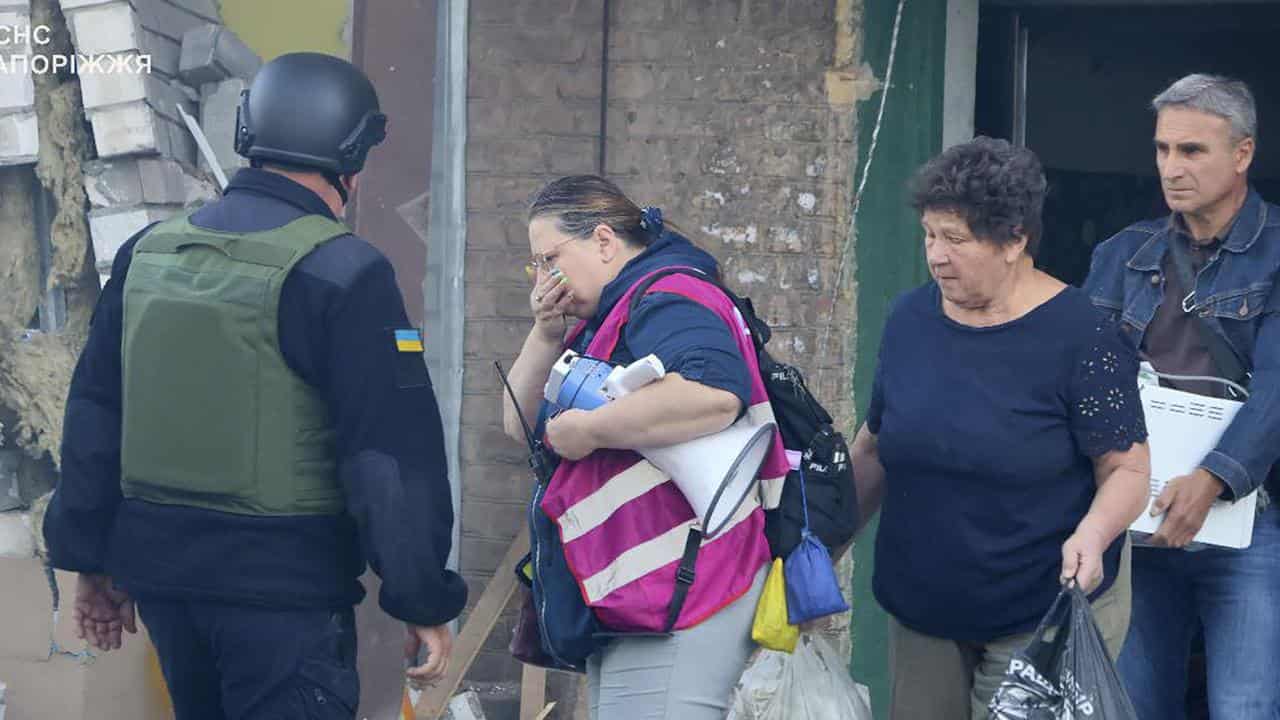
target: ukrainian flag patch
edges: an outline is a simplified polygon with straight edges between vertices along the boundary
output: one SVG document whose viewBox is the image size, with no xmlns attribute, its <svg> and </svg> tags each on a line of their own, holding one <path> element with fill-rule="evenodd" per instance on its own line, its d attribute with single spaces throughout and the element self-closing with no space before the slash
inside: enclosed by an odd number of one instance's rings
<svg viewBox="0 0 1280 720">
<path fill-rule="evenodd" d="M 412 353 L 420 353 L 424 352 L 424 346 L 421 332 L 416 329 L 396 329 L 394 333 L 396 348 L 399 352 Z"/>
</svg>

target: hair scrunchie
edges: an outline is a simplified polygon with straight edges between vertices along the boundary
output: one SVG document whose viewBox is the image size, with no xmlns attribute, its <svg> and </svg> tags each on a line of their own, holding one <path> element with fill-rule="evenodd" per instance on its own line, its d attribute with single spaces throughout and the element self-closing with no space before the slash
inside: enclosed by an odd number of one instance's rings
<svg viewBox="0 0 1280 720">
<path fill-rule="evenodd" d="M 662 212 L 658 207 L 648 206 L 642 209 L 641 216 L 640 227 L 656 238 L 661 236 L 664 229 L 663 216 Z"/>
</svg>

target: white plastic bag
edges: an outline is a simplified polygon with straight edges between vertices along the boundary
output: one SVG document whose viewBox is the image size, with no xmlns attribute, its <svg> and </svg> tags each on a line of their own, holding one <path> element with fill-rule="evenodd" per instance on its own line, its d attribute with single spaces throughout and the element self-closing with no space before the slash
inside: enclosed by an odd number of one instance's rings
<svg viewBox="0 0 1280 720">
<path fill-rule="evenodd" d="M 793 654 L 761 649 L 748 665 L 736 687 L 727 720 L 873 720 L 867 687 L 855 683 L 848 673 L 848 663 L 820 636 L 809 633 L 802 634 Z"/>
</svg>

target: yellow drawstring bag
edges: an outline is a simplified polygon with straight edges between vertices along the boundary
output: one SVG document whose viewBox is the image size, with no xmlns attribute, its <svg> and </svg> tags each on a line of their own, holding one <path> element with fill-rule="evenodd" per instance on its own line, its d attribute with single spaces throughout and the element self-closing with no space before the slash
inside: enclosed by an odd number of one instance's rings
<svg viewBox="0 0 1280 720">
<path fill-rule="evenodd" d="M 760 645 L 768 649 L 789 653 L 794 651 L 799 635 L 799 627 L 789 624 L 786 597 L 785 579 L 782 558 L 774 559 L 758 604 L 752 627 L 752 639 Z"/>
</svg>

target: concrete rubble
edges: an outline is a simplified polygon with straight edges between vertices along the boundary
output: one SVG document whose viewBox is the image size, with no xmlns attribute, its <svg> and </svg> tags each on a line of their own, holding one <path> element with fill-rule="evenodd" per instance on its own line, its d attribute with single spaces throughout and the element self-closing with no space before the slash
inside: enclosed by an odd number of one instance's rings
<svg viewBox="0 0 1280 720">
<path fill-rule="evenodd" d="M 218 191 L 177 109 L 179 105 L 188 113 L 199 118 L 221 168 L 229 175 L 244 164 L 233 150 L 235 114 L 240 92 L 261 65 L 261 60 L 231 31 L 220 24 L 214 0 L 61 0 L 78 52 L 146 56 L 151 64 L 151 73 L 119 73 L 81 76 L 86 115 L 91 123 L 98 160 L 86 166 L 85 187 L 90 203 L 89 226 L 99 274 L 104 283 L 116 252 L 137 230 L 214 198 Z"/>
<path fill-rule="evenodd" d="M 234 152 L 235 123 L 241 94 L 261 65 L 261 59 L 231 31 L 220 25 L 211 23 L 191 29 L 183 35 L 178 73 L 183 82 L 200 91 L 200 123 L 214 150 L 218 165 L 230 177 L 236 169 L 245 166 L 245 160 Z M 202 156 L 198 163 L 203 170 L 210 171 L 207 163 Z"/>
<path fill-rule="evenodd" d="M 111 262 L 119 246 L 140 229 L 154 222 L 165 219 L 217 196 L 217 189 L 212 181 L 189 170 L 180 163 L 170 158 L 138 156 L 95 160 L 85 165 L 85 187 L 91 208 L 88 215 L 98 271 L 105 277 L 109 275 Z"/>
<path fill-rule="evenodd" d="M 29 506 L 33 476 L 42 476 L 43 492 L 51 488 L 58 457 L 65 394 L 99 286 L 120 246 L 141 228 L 218 196 L 216 187 L 197 164 L 195 143 L 176 111 L 180 103 L 188 112 L 214 118 L 233 116 L 236 98 L 214 91 L 201 109 L 199 91 L 179 78 L 181 42 L 190 33 L 193 54 L 184 69 L 220 83 L 249 79 L 259 60 L 230 32 L 214 24 L 218 10 L 211 0 L 0 0 L 0 26 L 30 29 L 14 38 L 22 44 L 0 45 L 0 61 L 26 54 L 25 63 L 0 74 L 0 218 L 8 238 L 0 252 L 0 397 L 0 442 L 26 457 L 13 472 L 11 458 L 0 464 L 0 509 Z M 34 72 L 37 58 L 142 58 L 157 60 L 153 66 L 79 67 L 78 71 Z M 229 149 L 233 131 L 226 127 L 214 133 L 215 144 Z M 198 44 L 206 41 L 202 67 Z"/>
<path fill-rule="evenodd" d="M 5 505 L 24 507 L 35 497 L 51 488 L 61 431 L 63 395 L 97 290 L 87 270 L 88 249 L 79 166 L 86 156 L 87 140 L 82 124 L 77 83 L 66 74 L 43 73 L 27 76 L 0 73 L 0 85 L 21 81 L 32 83 L 31 114 L 36 135 L 35 152 L 0 153 L 0 226 L 6 227 L 6 241 L 0 244 L 0 427 L 0 443 L 8 451 L 19 451 L 14 475 L 0 480 L 9 489 Z M 53 0 L 36 0 L 17 9 L 14 3 L 0 0 L 15 23 L 49 29 L 25 64 L 28 70 L 36 65 L 31 59 L 70 52 L 66 29 Z M 0 46 L 0 58 L 6 61 L 33 48 L 25 38 L 22 46 Z M 4 466 L 15 467 L 12 455 Z M 28 542 L 17 546 L 26 551 Z"/>
<path fill-rule="evenodd" d="M 480 699 L 477 693 L 473 691 L 465 691 L 454 696 L 448 704 L 443 720 L 485 720 L 485 716 Z"/>
<path fill-rule="evenodd" d="M 191 87 L 198 87 L 232 78 L 251 79 L 261 66 L 261 60 L 235 33 L 216 23 L 210 23 L 192 29 L 183 34 L 178 73 L 181 80 Z"/>
</svg>

